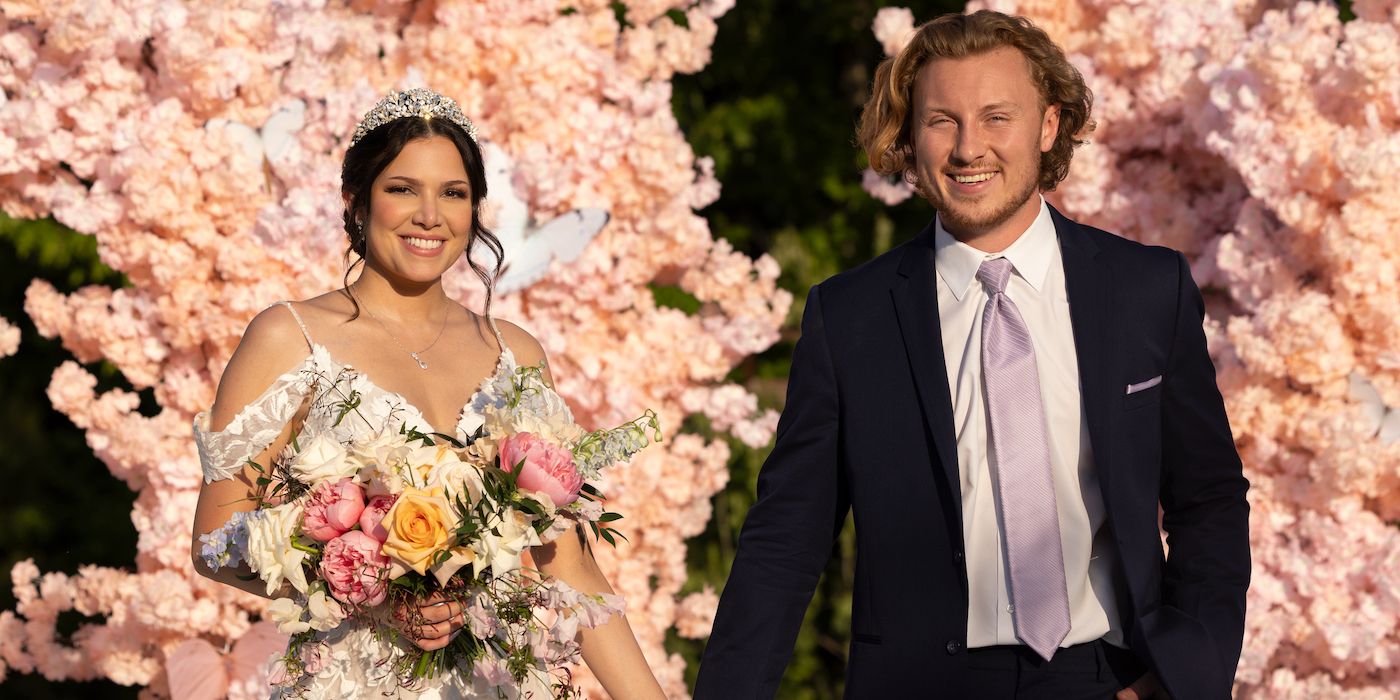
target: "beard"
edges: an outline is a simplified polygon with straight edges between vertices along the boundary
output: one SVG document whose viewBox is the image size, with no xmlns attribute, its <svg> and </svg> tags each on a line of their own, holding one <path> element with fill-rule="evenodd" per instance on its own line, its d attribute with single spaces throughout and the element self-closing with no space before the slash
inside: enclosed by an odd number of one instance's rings
<svg viewBox="0 0 1400 700">
<path fill-rule="evenodd" d="M 1001 199 L 993 200 L 990 196 L 971 201 L 944 196 L 937 187 L 919 182 L 917 188 L 922 196 L 933 205 L 945 229 L 952 233 L 973 235 L 996 228 L 1010 219 L 1032 198 L 1039 192 L 1039 162 L 1031 172 L 1012 172 L 1004 168 L 1000 170 L 999 177 L 1006 179 L 1006 186 L 1011 189 Z"/>
</svg>

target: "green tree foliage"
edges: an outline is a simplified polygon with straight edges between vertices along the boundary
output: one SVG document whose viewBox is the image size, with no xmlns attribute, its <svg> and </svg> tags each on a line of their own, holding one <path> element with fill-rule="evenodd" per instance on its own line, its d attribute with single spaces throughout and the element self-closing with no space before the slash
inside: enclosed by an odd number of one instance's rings
<svg viewBox="0 0 1400 700">
<path fill-rule="evenodd" d="M 730 378 L 751 387 L 765 407 L 782 408 L 790 358 L 807 289 L 829 276 L 859 264 L 918 233 L 932 214 L 918 199 L 892 208 L 871 199 L 859 186 L 864 160 L 854 143 L 854 125 L 882 52 L 869 27 L 881 3 L 873 0 L 741 0 L 720 22 L 712 63 L 700 74 L 676 78 L 673 108 L 697 154 L 713 156 L 724 196 L 704 211 L 713 231 L 750 255 L 772 254 L 784 268 L 781 284 L 795 295 L 794 307 L 777 346 L 741 365 Z M 21 352 L 0 363 L 0 473 L 7 485 L 0 493 L 0 568 L 32 556 L 43 571 L 75 572 L 82 563 L 129 567 L 136 540 L 130 517 L 133 494 L 93 456 L 80 431 L 52 408 L 44 392 L 53 369 L 72 356 L 56 341 L 40 337 L 22 310 L 24 290 L 32 278 L 46 279 L 65 292 L 87 284 L 123 285 L 124 278 L 100 263 L 94 238 L 76 234 L 51 221 L 17 221 L 0 217 L 0 313 L 23 330 Z M 854 534 L 849 526 L 839 540 L 805 621 L 779 697 L 814 700 L 840 697 L 847 645 L 854 564 Z M 723 586 L 767 449 L 752 450 L 732 440 L 731 482 L 714 500 L 714 517 L 706 531 L 691 543 L 689 591 Z M 135 697 L 135 690 L 108 683 L 50 683 L 37 676 L 11 675 L 0 693 L 7 697 Z M 919 21 L 962 8 L 961 1 L 905 2 Z M 692 683 L 704 642 L 671 637 L 666 646 L 687 658 Z M 657 287 L 658 301 L 694 313 L 694 300 L 676 288 Z M 129 386 L 111 364 L 88 366 L 100 381 L 99 390 Z M 714 436 L 702 418 L 694 418 L 684 430 Z M 71 633 L 82 619 L 74 613 L 64 617 L 60 632 Z M 0 587 L 0 609 L 13 609 L 14 599 L 7 587 Z M 143 410 L 155 409 L 148 392 L 143 392 Z"/>
<path fill-rule="evenodd" d="M 742 0 L 720 22 L 712 62 L 699 74 L 676 78 L 673 104 L 681 125 L 698 154 L 712 156 L 723 191 L 721 199 L 703 211 L 715 233 L 751 255 L 772 254 L 783 267 L 780 283 L 796 297 L 780 343 L 739 367 L 731 378 L 748 386 L 766 407 L 782 408 L 791 354 L 808 289 L 831 275 L 857 265 L 916 235 L 932 217 L 928 205 L 917 198 L 892 208 L 872 199 L 859 185 L 865 161 L 854 141 L 855 126 L 875 68 L 884 55 L 870 28 L 882 1 Z M 806 616 L 779 698 L 813 700 L 841 697 L 847 647 L 855 558 L 854 530 L 848 523 Z M 758 472 L 769 450 L 752 450 L 732 440 L 731 482 L 714 500 L 714 517 L 706 531 L 690 543 L 688 592 L 710 585 L 720 590 L 728 574 L 741 526 L 754 498 Z M 688 680 L 693 683 L 704 642 L 671 637 L 667 648 L 688 658 Z M 921 22 L 942 13 L 962 11 L 962 1 L 904 2 Z M 713 436 L 703 420 L 692 420 L 684 430 Z"/>
<path fill-rule="evenodd" d="M 22 221 L 0 217 L 0 315 L 22 330 L 20 353 L 0 360 L 0 461 L 0 559 L 0 569 L 7 573 L 20 559 L 33 558 L 41 571 L 75 573 L 83 563 L 130 568 L 136 545 L 136 534 L 130 516 L 135 494 L 107 470 L 86 443 L 84 433 L 53 408 L 45 393 L 54 368 L 72 357 L 56 339 L 42 339 L 23 310 L 24 293 L 32 278 L 45 279 L 67 293 L 87 284 L 122 286 L 124 278 L 98 261 L 95 238 L 73 232 L 50 220 Z M 0 688 L 0 696 L 18 698 L 136 698 L 137 690 L 105 681 L 88 683 L 52 683 L 37 675 L 12 674 Z M 99 378 L 99 392 L 118 387 L 131 389 L 114 366 L 102 363 L 86 367 Z M 59 634 L 70 635 L 86 619 L 72 612 L 59 615 Z M 8 585 L 0 587 L 0 610 L 12 610 L 16 602 Z M 143 392 L 143 409 L 153 405 L 149 392 Z"/>
</svg>

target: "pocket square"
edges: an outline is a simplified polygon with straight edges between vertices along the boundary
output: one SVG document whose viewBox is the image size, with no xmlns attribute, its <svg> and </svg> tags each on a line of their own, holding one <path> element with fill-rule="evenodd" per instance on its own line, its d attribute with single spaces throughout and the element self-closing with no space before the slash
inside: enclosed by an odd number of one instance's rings
<svg viewBox="0 0 1400 700">
<path fill-rule="evenodd" d="M 1162 379 L 1162 375 L 1158 375 L 1142 382 L 1127 385 L 1127 389 L 1126 394 L 1130 395 L 1155 386 L 1161 383 Z"/>
</svg>

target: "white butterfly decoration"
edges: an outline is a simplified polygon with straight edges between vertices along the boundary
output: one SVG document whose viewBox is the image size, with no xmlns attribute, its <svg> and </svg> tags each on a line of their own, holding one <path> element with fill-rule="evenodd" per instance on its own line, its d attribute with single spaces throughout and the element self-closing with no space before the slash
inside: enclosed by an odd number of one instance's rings
<svg viewBox="0 0 1400 700">
<path fill-rule="evenodd" d="M 295 135 L 304 126 L 306 106 L 303 100 L 291 100 L 275 111 L 259 129 L 233 120 L 218 118 L 209 120 L 205 126 L 206 131 L 213 133 L 221 132 L 253 162 L 261 163 L 270 188 L 271 176 L 271 163 L 282 157 L 295 142 Z"/>
<path fill-rule="evenodd" d="M 1383 444 L 1390 445 L 1400 440 L 1400 407 L 1391 407 L 1386 405 L 1378 391 L 1369 381 L 1356 372 L 1349 374 L 1349 397 L 1362 405 L 1365 416 L 1368 420 L 1368 434 L 1376 436 Z"/>
<path fill-rule="evenodd" d="M 483 141 L 482 149 L 486 174 L 489 205 L 494 213 L 494 225 L 492 230 L 504 249 L 501 273 L 495 284 L 494 291 L 502 295 L 523 289 L 542 279 L 548 272 L 551 260 L 567 263 L 575 260 L 609 220 L 608 211 L 596 208 L 577 208 L 537 226 L 532 226 L 527 203 L 519 197 L 514 186 L 514 162 L 500 147 L 488 141 Z"/>
</svg>

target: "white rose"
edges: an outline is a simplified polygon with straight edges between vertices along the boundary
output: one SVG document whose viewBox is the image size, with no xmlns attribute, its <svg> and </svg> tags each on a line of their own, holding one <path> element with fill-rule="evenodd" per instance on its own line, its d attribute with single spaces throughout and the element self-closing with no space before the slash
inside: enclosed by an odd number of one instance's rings
<svg viewBox="0 0 1400 700">
<path fill-rule="evenodd" d="M 434 467 L 440 464 L 457 459 L 456 455 L 447 444 L 424 446 L 420 444 L 409 449 L 404 457 L 406 466 L 400 473 L 412 482 L 415 487 L 424 488 L 428 487 L 428 477 Z"/>
<path fill-rule="evenodd" d="M 349 457 L 363 468 L 372 468 L 398 464 L 402 462 L 409 449 L 400 435 L 393 433 L 383 433 L 363 441 L 357 441 L 352 447 Z"/>
<path fill-rule="evenodd" d="M 399 435 L 386 433 L 377 435 L 366 441 L 358 441 L 351 447 L 349 459 L 359 466 L 361 476 L 366 483 L 366 493 L 368 497 L 401 493 L 406 485 L 403 476 L 407 463 L 407 456 L 411 450 Z"/>
<path fill-rule="evenodd" d="M 337 441 L 324 433 L 311 438 L 308 442 L 300 444 L 301 449 L 296 454 L 289 466 L 291 473 L 300 481 L 310 486 L 325 480 L 337 480 L 342 477 L 354 475 L 358 470 L 358 465 L 349 459 L 346 449 Z"/>
<path fill-rule="evenodd" d="M 449 458 L 433 466 L 427 477 L 427 487 L 442 486 L 453 501 L 460 495 L 470 502 L 476 502 L 482 497 L 484 486 L 480 468 L 457 458 L 454 451 Z"/>
<path fill-rule="evenodd" d="M 283 634 L 292 635 L 309 630 L 311 625 L 301 619 L 305 610 L 290 598 L 276 598 L 268 608 L 268 618 L 275 623 L 279 632 Z"/>
<path fill-rule="evenodd" d="M 248 539 L 247 559 L 251 567 L 267 584 L 267 594 L 272 595 L 279 589 L 284 579 L 290 582 L 297 591 L 306 593 L 308 585 L 303 566 L 307 553 L 292 547 L 292 538 L 299 529 L 303 513 L 303 506 L 298 502 L 290 502 L 271 508 L 258 511 L 247 519 Z"/>
</svg>

